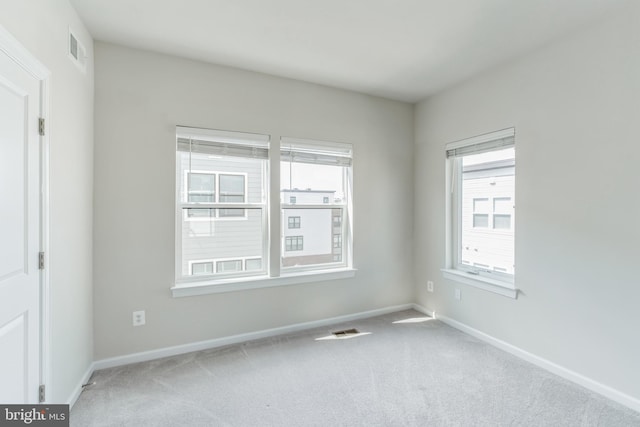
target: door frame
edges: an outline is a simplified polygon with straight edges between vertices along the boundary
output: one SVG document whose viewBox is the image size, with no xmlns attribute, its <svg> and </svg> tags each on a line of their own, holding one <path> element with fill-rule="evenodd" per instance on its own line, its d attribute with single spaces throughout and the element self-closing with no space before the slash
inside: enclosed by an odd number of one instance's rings
<svg viewBox="0 0 640 427">
<path fill-rule="evenodd" d="M 39 136 L 40 153 L 39 166 L 40 179 L 39 228 L 39 251 L 45 253 L 45 259 L 44 268 L 40 270 L 39 287 L 39 308 L 40 312 L 39 339 L 40 346 L 39 357 L 39 384 L 47 386 L 45 403 L 49 403 L 53 387 L 51 365 L 52 360 L 51 343 L 51 316 L 50 273 L 49 262 L 51 255 L 49 241 L 50 220 L 49 215 L 49 152 L 50 148 L 49 139 L 49 105 L 50 71 L 27 49 L 10 33 L 0 24 L 0 50 L 40 82 L 40 98 L 39 113 L 41 118 L 45 119 L 45 134 Z"/>
</svg>

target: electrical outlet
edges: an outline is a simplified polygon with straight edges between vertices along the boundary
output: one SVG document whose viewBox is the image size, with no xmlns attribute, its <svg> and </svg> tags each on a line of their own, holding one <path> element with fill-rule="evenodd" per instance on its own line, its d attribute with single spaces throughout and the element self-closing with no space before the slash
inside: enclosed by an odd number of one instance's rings
<svg viewBox="0 0 640 427">
<path fill-rule="evenodd" d="M 455 299 L 457 300 L 461 300 L 461 290 L 459 289 L 455 289 Z"/>
<path fill-rule="evenodd" d="M 427 281 L 427 291 L 430 292 L 434 292 L 434 282 L 432 281 Z"/>
<path fill-rule="evenodd" d="M 137 311 L 133 312 L 133 326 L 140 326 L 145 325 L 146 321 L 145 320 L 145 311 Z"/>
</svg>

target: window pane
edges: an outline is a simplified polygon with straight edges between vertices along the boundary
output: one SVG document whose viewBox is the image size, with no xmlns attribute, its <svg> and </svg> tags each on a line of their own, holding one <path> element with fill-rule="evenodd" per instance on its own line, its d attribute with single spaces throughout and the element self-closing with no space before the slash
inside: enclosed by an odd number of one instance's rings
<svg viewBox="0 0 640 427">
<path fill-rule="evenodd" d="M 217 209 L 188 208 L 185 208 L 185 213 L 186 211 L 187 218 L 215 218 Z"/>
<path fill-rule="evenodd" d="M 345 203 L 346 185 L 345 180 L 347 168 L 341 166 L 321 165 L 292 162 L 281 162 L 281 185 L 282 203 L 297 204 L 313 204 L 317 205 L 322 204 Z"/>
<path fill-rule="evenodd" d="M 219 197 L 219 201 L 222 203 L 244 203 L 244 199 L 245 199 L 244 195 L 226 195 L 221 193 Z"/>
<path fill-rule="evenodd" d="M 201 262 L 195 263 L 195 261 L 192 265 L 192 274 L 194 275 L 205 274 L 212 274 L 213 272 L 213 262 Z"/>
<path fill-rule="evenodd" d="M 217 259 L 233 257 L 244 258 L 264 258 L 263 247 L 262 209 L 245 209 L 247 217 L 240 220 L 221 220 L 217 218 L 192 218 L 182 222 L 182 243 L 183 275 L 193 274 L 188 270 L 188 262 L 192 260 L 205 259 Z M 226 268 L 223 272 L 230 272 Z M 238 271 L 243 270 L 241 265 Z M 219 268 L 216 274 L 220 273 Z"/>
<path fill-rule="evenodd" d="M 477 198 L 473 199 L 473 209 L 475 213 L 488 213 L 489 211 L 489 199 L 487 198 Z"/>
<path fill-rule="evenodd" d="M 473 227 L 476 228 L 487 228 L 488 226 L 488 214 L 474 214 L 473 217 Z"/>
<path fill-rule="evenodd" d="M 299 228 L 284 228 L 283 249 L 281 261 L 283 268 L 291 267 L 314 266 L 342 262 L 343 230 L 340 222 L 334 219 L 342 217 L 343 208 L 323 208 L 317 209 L 296 207 L 295 209 L 282 209 L 282 215 L 288 218 L 288 224 L 296 218 L 300 218 Z"/>
<path fill-rule="evenodd" d="M 219 176 L 220 184 L 220 195 L 239 195 L 244 196 L 245 188 L 245 177 L 242 175 L 228 175 L 222 174 Z"/>
<path fill-rule="evenodd" d="M 229 260 L 227 261 L 218 261 L 216 264 L 216 269 L 218 273 L 228 272 L 241 271 L 242 269 L 242 260 Z"/>
<path fill-rule="evenodd" d="M 245 210 L 243 209 L 219 209 L 219 216 L 220 218 L 227 217 L 245 217 Z"/>
<path fill-rule="evenodd" d="M 500 214 L 496 214 L 493 216 L 494 222 L 494 228 L 497 229 L 505 229 L 507 230 L 511 228 L 511 216 L 509 215 Z"/>
<path fill-rule="evenodd" d="M 181 276 L 189 276 L 195 274 L 188 263 L 204 259 L 213 260 L 213 267 L 220 260 L 231 259 L 235 261 L 240 260 L 240 266 L 228 264 L 221 264 L 221 269 L 215 269 L 207 274 L 240 274 L 244 270 L 243 259 L 264 259 L 266 255 L 263 251 L 265 234 L 263 228 L 263 208 L 249 209 L 190 208 L 183 206 L 180 243 L 181 247 Z M 266 161 L 258 159 L 184 152 L 179 151 L 176 190 L 180 192 L 180 200 L 189 202 L 226 203 L 265 203 L 264 178 L 266 174 Z M 214 189 L 216 185 L 227 194 L 219 194 L 219 200 L 206 200 L 201 198 L 202 194 L 185 194 L 190 167 L 198 171 L 211 171 L 212 173 L 191 173 L 196 179 L 190 188 L 196 185 L 201 189 L 207 187 Z M 240 194 L 228 194 L 236 190 L 240 190 Z"/>
<path fill-rule="evenodd" d="M 245 269 L 246 271 L 250 271 L 261 270 L 262 268 L 262 260 L 258 258 L 256 259 L 247 259 L 245 262 Z"/>
<path fill-rule="evenodd" d="M 515 191 L 515 154 L 514 147 L 480 154 L 466 156 L 457 160 L 461 173 L 459 182 L 461 191 L 459 212 L 460 218 L 459 245 L 459 262 L 471 266 L 510 274 L 514 274 L 514 234 L 511 224 Z"/>
<path fill-rule="evenodd" d="M 494 199 L 494 213 L 501 214 L 510 214 L 512 209 L 513 209 L 513 205 L 509 197 L 498 197 Z"/>
<path fill-rule="evenodd" d="M 205 202 L 211 203 L 215 201 L 215 175 L 207 173 L 188 173 L 188 184 L 189 188 L 188 193 L 188 202 Z"/>
</svg>

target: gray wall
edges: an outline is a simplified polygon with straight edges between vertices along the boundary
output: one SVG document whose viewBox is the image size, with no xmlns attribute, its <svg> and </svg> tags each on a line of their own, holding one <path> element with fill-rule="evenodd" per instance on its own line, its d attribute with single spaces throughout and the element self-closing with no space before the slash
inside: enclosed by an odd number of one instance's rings
<svg viewBox="0 0 640 427">
<path fill-rule="evenodd" d="M 96 55 L 94 252 L 95 320 L 95 355 L 98 359 L 248 332 L 412 302 L 413 296 L 412 264 L 413 170 L 413 105 L 281 78 L 175 58 L 98 42 L 95 46 Z M 286 136 L 354 143 L 355 266 L 359 271 L 354 279 L 173 299 L 169 291 L 174 279 L 175 126 L 179 125 L 271 134 L 273 140 Z M 133 310 L 146 310 L 146 326 L 133 328 L 131 324 Z M 143 193 L 135 191 L 134 185 L 145 188 Z"/>
<path fill-rule="evenodd" d="M 640 399 L 640 341 L 638 337 L 640 289 L 637 268 L 640 238 L 638 184 L 640 89 L 640 3 L 632 2 L 626 9 L 575 35 L 434 96 L 416 106 L 415 183 L 415 269 L 417 301 L 428 308 L 635 397 Z M 445 143 L 512 126 L 516 127 L 516 286 L 523 291 L 517 301 L 443 279 L 440 270 L 444 265 L 445 199 L 444 147 Z M 437 283 L 434 294 L 426 293 L 426 281 L 430 279 Z M 454 300 L 454 287 L 462 289 L 462 300 Z"/>
<path fill-rule="evenodd" d="M 66 0 L 36 0 L 20 1 L 0 0 L 0 23 L 50 70 L 50 114 L 48 128 L 50 147 L 50 255 L 48 259 L 51 300 L 52 383 L 48 384 L 48 400 L 57 403 L 67 402 L 93 360 L 92 326 L 93 322 L 92 303 L 92 200 L 93 156 L 93 41 L 75 12 Z M 66 55 L 66 50 L 69 25 L 87 49 L 88 61 L 86 74 L 82 74 Z"/>
</svg>

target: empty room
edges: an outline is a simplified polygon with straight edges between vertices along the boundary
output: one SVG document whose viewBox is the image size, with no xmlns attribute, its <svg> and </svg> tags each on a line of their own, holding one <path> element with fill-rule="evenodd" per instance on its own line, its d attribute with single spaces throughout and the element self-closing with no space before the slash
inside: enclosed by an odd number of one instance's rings
<svg viewBox="0 0 640 427">
<path fill-rule="evenodd" d="M 640 231 L 638 118 L 640 114 L 640 2 L 633 0 L 327 0 L 0 0 L 0 425 L 169 426 L 640 426 L 640 280 L 636 269 Z"/>
</svg>

